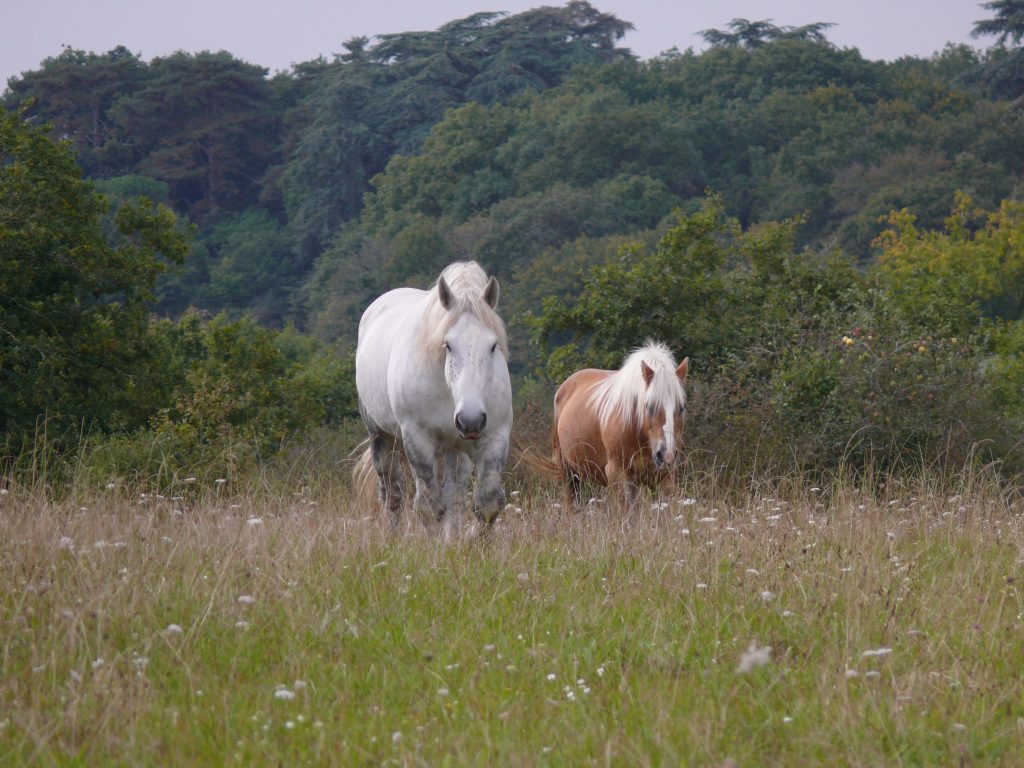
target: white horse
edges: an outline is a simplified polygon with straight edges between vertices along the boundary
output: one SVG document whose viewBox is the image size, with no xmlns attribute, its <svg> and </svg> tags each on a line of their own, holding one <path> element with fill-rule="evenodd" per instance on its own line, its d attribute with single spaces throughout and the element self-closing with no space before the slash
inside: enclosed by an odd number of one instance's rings
<svg viewBox="0 0 1024 768">
<path fill-rule="evenodd" d="M 460 534 L 470 472 L 476 467 L 474 510 L 479 520 L 490 525 L 505 502 L 502 480 L 512 424 L 511 387 L 507 364 L 507 339 L 502 321 L 494 310 L 499 298 L 499 283 L 474 262 L 457 262 L 447 266 L 431 289 L 397 288 L 379 297 L 366 309 L 360 322 L 356 355 L 356 381 L 362 418 L 369 434 L 367 456 L 377 473 L 379 500 L 388 511 L 393 525 L 398 524 L 404 493 L 403 453 L 416 478 L 415 508 L 426 521 L 444 521 L 445 535 L 450 538 Z M 443 461 L 443 479 L 439 479 L 438 466 Z"/>
</svg>

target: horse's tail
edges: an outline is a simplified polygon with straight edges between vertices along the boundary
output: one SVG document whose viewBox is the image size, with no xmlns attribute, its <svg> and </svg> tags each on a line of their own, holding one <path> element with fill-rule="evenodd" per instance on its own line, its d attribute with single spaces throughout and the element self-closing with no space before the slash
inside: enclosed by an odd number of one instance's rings
<svg viewBox="0 0 1024 768">
<path fill-rule="evenodd" d="M 546 456 L 534 448 L 527 448 L 522 454 L 522 461 L 535 472 L 545 478 L 550 479 L 561 479 L 564 475 L 564 469 L 562 461 L 557 432 L 557 423 L 553 423 L 552 430 L 552 450 L 550 456 Z"/>
<path fill-rule="evenodd" d="M 377 501 L 377 491 L 376 470 L 374 469 L 369 438 L 356 447 L 353 454 L 363 449 L 356 460 L 353 469 L 353 490 L 356 502 L 359 507 L 369 510 L 375 508 Z"/>
<path fill-rule="evenodd" d="M 561 477 L 563 473 L 561 462 L 557 460 L 557 456 L 553 457 L 546 456 L 534 448 L 530 447 L 525 449 L 521 455 L 521 459 L 524 464 L 539 475 L 547 479 L 557 479 Z"/>
</svg>

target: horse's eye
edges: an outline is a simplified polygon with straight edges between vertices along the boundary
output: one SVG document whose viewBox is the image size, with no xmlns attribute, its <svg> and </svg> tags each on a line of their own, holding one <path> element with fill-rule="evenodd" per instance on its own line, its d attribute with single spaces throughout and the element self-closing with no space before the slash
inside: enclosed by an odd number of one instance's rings
<svg viewBox="0 0 1024 768">
<path fill-rule="evenodd" d="M 497 346 L 497 342 L 495 342 L 492 346 L 491 351 L 492 355 L 496 350 Z"/>
</svg>

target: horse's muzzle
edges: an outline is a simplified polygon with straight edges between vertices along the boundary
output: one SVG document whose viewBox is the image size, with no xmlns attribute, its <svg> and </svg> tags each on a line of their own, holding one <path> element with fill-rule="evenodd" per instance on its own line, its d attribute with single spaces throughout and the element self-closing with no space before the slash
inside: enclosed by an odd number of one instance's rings
<svg viewBox="0 0 1024 768">
<path fill-rule="evenodd" d="M 672 466 L 674 463 L 675 457 L 674 453 L 669 453 L 662 449 L 657 449 L 653 454 L 654 463 L 657 469 L 663 469 Z"/>
<path fill-rule="evenodd" d="M 459 434 L 463 439 L 474 440 L 479 439 L 486 425 L 487 417 L 484 412 L 472 417 L 464 416 L 461 412 L 455 414 L 455 425 Z"/>
</svg>

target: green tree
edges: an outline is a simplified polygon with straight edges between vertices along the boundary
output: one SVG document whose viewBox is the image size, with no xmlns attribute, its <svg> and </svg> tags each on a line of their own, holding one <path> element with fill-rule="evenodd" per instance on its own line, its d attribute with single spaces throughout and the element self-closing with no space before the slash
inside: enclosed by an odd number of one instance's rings
<svg viewBox="0 0 1024 768">
<path fill-rule="evenodd" d="M 7 107 L 13 109 L 24 103 L 24 114 L 51 125 L 51 136 L 58 140 L 68 140 L 77 151 L 79 163 L 87 175 L 98 177 L 112 176 L 124 171 L 126 158 L 110 111 L 119 98 L 133 94 L 145 86 L 151 75 L 147 64 L 121 45 L 106 53 L 100 54 L 65 47 L 60 55 L 45 59 L 38 69 L 10 79 L 5 101 Z"/>
<path fill-rule="evenodd" d="M 178 53 L 151 61 L 151 79 L 145 88 L 120 100 L 112 111 L 120 129 L 138 151 L 135 169 L 170 185 L 173 204 L 197 222 L 210 213 L 241 210 L 255 202 L 259 194 L 259 179 L 277 155 L 277 121 L 271 109 L 273 93 L 264 69 L 238 60 L 225 52 Z"/>
<path fill-rule="evenodd" d="M 1024 38 L 1024 2 L 1020 0 L 995 0 L 983 3 L 982 7 L 995 12 L 995 18 L 976 21 L 971 34 L 975 37 L 996 35 L 996 45 L 987 52 L 986 60 L 963 76 L 964 82 L 980 85 L 997 97 L 1015 99 L 1024 94 L 1024 48 L 1019 46 Z"/>
<path fill-rule="evenodd" d="M 995 18 L 976 21 L 971 33 L 973 37 L 979 37 L 985 35 L 996 35 L 997 43 L 1002 44 L 1008 42 L 1019 44 L 1024 38 L 1024 0 L 993 0 L 980 4 L 984 8 L 995 13 Z"/>
<path fill-rule="evenodd" d="M 615 45 L 632 25 L 595 9 L 584 0 L 573 0 L 561 8 L 543 7 L 512 16 L 496 13 L 480 13 L 448 23 L 435 31 L 381 35 L 372 46 L 364 39 L 349 40 L 344 53 L 324 73 L 301 107 L 310 115 L 288 142 L 293 149 L 280 176 L 280 186 L 291 226 L 304 258 L 320 253 L 340 224 L 358 216 L 371 179 L 385 169 L 392 156 L 418 154 L 431 128 L 451 109 L 471 101 L 487 104 L 507 102 L 522 92 L 552 87 L 564 81 L 573 67 L 631 57 L 628 51 Z"/>
<path fill-rule="evenodd" d="M 981 316 L 1016 320 L 1024 316 L 1024 202 L 1006 200 L 994 213 L 976 209 L 970 197 L 958 193 L 952 213 L 946 221 L 945 231 L 919 229 L 912 214 L 905 209 L 893 212 L 888 219 L 890 227 L 879 238 L 881 252 L 876 271 L 886 290 L 912 321 L 921 327 L 963 334 L 977 324 Z"/>
<path fill-rule="evenodd" d="M 102 219 L 108 203 L 82 179 L 69 145 L 54 145 L 42 127 L 30 127 L 19 115 L 5 112 L 0 113 L 0 433 L 16 436 L 31 434 L 38 419 L 47 418 L 60 428 L 77 425 L 108 427 L 135 425 L 148 416 L 149 359 L 153 352 L 149 336 L 149 303 L 153 298 L 156 278 L 167 263 L 179 263 L 187 251 L 187 240 L 169 209 L 142 201 L 124 203 L 116 215 L 118 242 L 113 247 L 104 234 Z"/>
<path fill-rule="evenodd" d="M 699 33 L 710 46 L 757 48 L 773 41 L 782 40 L 804 40 L 822 44 L 829 44 L 823 32 L 835 25 L 831 23 L 818 22 L 798 27 L 787 26 L 781 27 L 772 24 L 770 20 L 752 21 L 738 17 L 727 24 L 728 32 L 716 29 L 703 30 Z"/>
</svg>

